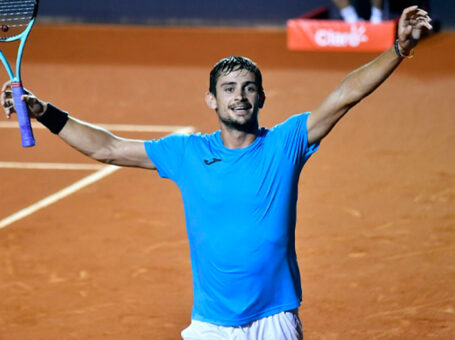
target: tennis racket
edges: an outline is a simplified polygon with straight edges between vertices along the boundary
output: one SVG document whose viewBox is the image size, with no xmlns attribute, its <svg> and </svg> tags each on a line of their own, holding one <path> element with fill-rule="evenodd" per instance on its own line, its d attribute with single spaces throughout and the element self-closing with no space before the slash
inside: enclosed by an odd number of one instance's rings
<svg viewBox="0 0 455 340">
<path fill-rule="evenodd" d="M 22 142 L 22 147 L 30 147 L 35 145 L 35 141 L 31 127 L 30 120 L 26 104 L 20 99 L 24 92 L 21 81 L 21 62 L 24 46 L 35 20 L 38 8 L 38 0 L 0 0 L 0 42 L 8 42 L 20 40 L 16 61 L 16 75 L 14 75 L 10 65 L 0 48 L 0 58 L 6 69 L 11 80 L 11 85 L 13 94 L 13 98 L 18 119 Z"/>
</svg>

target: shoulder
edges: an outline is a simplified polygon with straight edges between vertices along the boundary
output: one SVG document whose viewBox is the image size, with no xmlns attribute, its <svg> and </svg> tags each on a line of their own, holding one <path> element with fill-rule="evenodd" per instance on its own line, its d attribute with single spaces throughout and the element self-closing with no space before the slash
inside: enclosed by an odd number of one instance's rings
<svg viewBox="0 0 455 340">
<path fill-rule="evenodd" d="M 145 141 L 145 145 L 146 149 L 157 148 L 161 148 L 165 150 L 183 150 L 196 148 L 205 146 L 216 142 L 219 131 L 218 131 L 208 134 L 198 132 L 198 133 L 185 134 L 179 133 L 169 135 L 161 138 L 149 140 Z"/>
<path fill-rule="evenodd" d="M 219 131 L 214 131 L 216 132 L 208 133 L 200 133 L 200 132 L 187 135 L 187 144 L 189 147 L 206 146 L 214 144 L 216 144 L 219 138 Z"/>
<path fill-rule="evenodd" d="M 305 113 L 296 114 L 291 116 L 284 121 L 274 126 L 270 131 L 274 133 L 284 133 L 292 131 L 301 130 L 306 133 L 308 116 L 310 115 L 310 112 L 303 112 Z"/>
<path fill-rule="evenodd" d="M 174 144 L 184 144 L 189 142 L 190 141 L 197 142 L 206 140 L 208 135 L 207 135 L 200 133 L 193 133 L 189 134 L 185 133 L 175 133 L 166 136 L 154 139 L 143 141 L 147 144 L 161 143 Z"/>
</svg>

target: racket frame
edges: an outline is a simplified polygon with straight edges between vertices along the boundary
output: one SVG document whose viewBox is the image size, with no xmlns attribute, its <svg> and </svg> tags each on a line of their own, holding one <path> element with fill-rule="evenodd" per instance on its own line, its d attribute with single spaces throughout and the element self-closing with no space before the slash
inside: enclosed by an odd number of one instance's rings
<svg viewBox="0 0 455 340">
<path fill-rule="evenodd" d="M 19 34 L 8 38 L 0 38 L 0 42 L 12 42 L 20 39 L 16 60 L 16 74 L 15 76 L 9 62 L 1 49 L 0 50 L 0 58 L 9 76 L 13 93 L 13 97 L 21 133 L 22 145 L 24 147 L 30 147 L 36 144 L 33 134 L 26 104 L 21 99 L 21 97 L 24 93 L 21 80 L 21 62 L 26 41 L 35 22 L 38 8 L 38 0 L 35 0 L 34 12 L 25 30 Z"/>
</svg>

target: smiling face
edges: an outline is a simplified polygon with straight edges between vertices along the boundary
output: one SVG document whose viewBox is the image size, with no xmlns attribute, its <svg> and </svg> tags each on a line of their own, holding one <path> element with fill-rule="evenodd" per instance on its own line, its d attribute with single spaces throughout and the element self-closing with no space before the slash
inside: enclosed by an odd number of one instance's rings
<svg viewBox="0 0 455 340">
<path fill-rule="evenodd" d="M 207 93 L 206 98 L 207 105 L 212 109 L 216 110 L 221 125 L 229 129 L 238 130 L 248 132 L 255 131 L 258 127 L 258 110 L 263 107 L 264 99 L 264 94 L 258 88 L 255 74 L 245 69 L 237 69 L 227 73 L 222 73 L 219 77 L 216 83 L 216 95 L 210 92 Z"/>
</svg>

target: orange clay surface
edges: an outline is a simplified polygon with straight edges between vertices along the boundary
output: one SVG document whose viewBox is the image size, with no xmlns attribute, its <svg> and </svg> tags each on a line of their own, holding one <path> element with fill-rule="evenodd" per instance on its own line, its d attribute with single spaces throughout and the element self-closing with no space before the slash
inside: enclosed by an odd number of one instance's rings
<svg viewBox="0 0 455 340">
<path fill-rule="evenodd" d="M 415 59 L 406 60 L 384 85 L 352 110 L 329 135 L 305 167 L 301 177 L 296 238 L 303 288 L 301 315 L 307 340 L 388 339 L 455 339 L 455 66 L 455 34 L 441 33 L 424 40 L 416 50 Z M 192 301 L 191 271 L 182 205 L 178 188 L 171 181 L 160 179 L 154 171 L 124 168 L 0 230 L 0 340 L 101 339 L 180 339 L 180 331 L 189 324 Z M 315 108 L 341 81 L 345 74 L 374 58 L 375 54 L 287 52 L 285 31 L 276 29 L 172 28 L 37 25 L 30 36 L 23 60 L 22 74 L 25 86 L 39 96 L 70 112 L 75 117 L 95 123 L 194 126 L 196 131 L 210 132 L 218 128 L 216 116 L 203 103 L 212 64 L 227 55 L 246 55 L 257 61 L 263 72 L 267 101 L 260 115 L 261 125 L 271 127 L 293 114 Z M 0 167 L 0 220 L 95 172 L 97 170 L 38 170 Z M 0 162 L 96 163 L 76 152 L 44 129 L 35 129 L 37 147 L 22 149 L 17 128 L 0 128 Z M 162 133 L 125 131 L 120 136 L 148 139 L 166 135 Z M 16 46 L 7 46 L 7 55 L 14 56 Z"/>
</svg>

